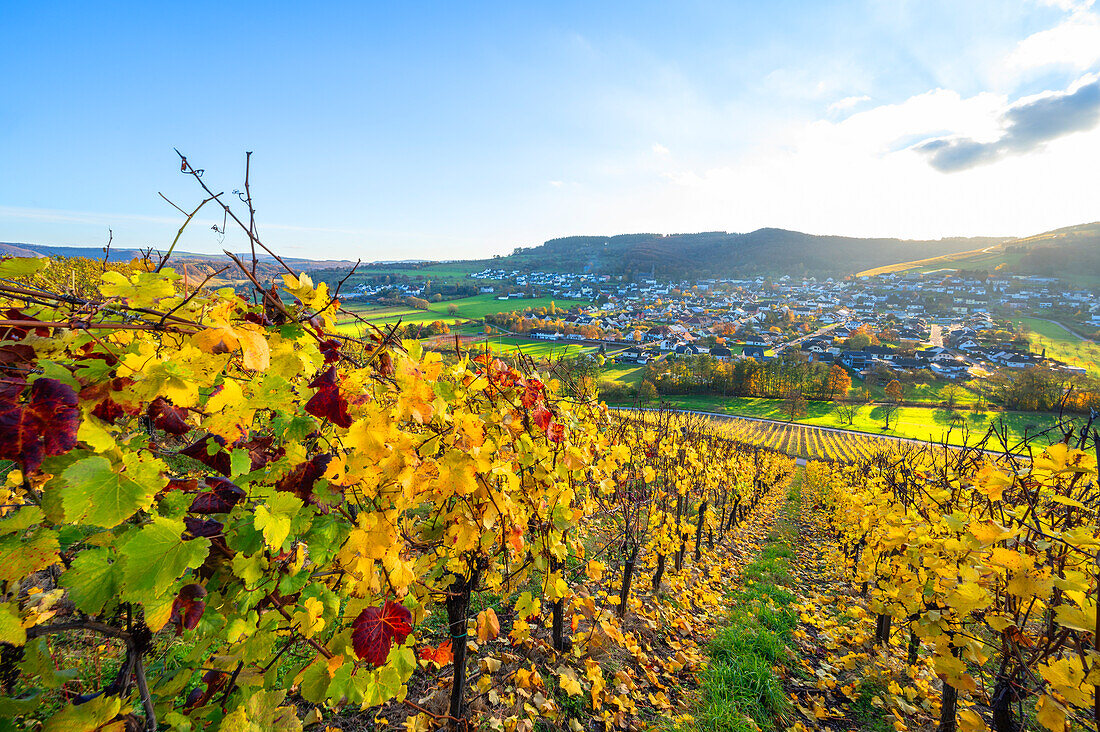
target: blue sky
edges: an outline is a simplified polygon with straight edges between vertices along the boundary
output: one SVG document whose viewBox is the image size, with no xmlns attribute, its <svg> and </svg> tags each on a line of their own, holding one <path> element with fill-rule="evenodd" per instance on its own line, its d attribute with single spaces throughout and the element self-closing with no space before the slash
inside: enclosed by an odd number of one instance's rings
<svg viewBox="0 0 1100 732">
<path fill-rule="evenodd" d="M 819 233 L 917 237 L 1031 233 L 1099 218 L 1100 15 L 1090 2 L 1070 0 L 778 2 L 578 3 L 91 3 L 2 4 L 0 12 L 0 240 L 100 246 L 110 226 L 120 246 L 165 246 L 180 222 L 158 191 L 186 208 L 200 200 L 195 184 L 179 174 L 173 147 L 183 150 L 219 192 L 241 186 L 245 150 L 253 150 L 253 185 L 264 240 L 290 256 L 384 259 L 480 257 L 567 234 L 756 229 L 772 225 Z M 192 228 L 182 244 L 193 252 L 242 247 L 239 236 L 220 241 L 207 219 Z"/>
</svg>

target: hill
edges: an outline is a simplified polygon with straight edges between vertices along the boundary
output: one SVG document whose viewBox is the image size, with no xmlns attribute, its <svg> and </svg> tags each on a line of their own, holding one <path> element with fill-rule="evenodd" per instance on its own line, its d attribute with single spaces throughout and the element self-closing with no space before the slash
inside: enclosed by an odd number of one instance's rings
<svg viewBox="0 0 1100 732">
<path fill-rule="evenodd" d="M 951 238 L 936 240 L 905 240 L 893 238 L 862 238 L 815 235 L 775 228 L 765 228 L 747 233 L 708 232 L 689 234 L 633 234 L 613 236 L 575 236 L 551 240 L 538 247 L 516 250 L 512 255 L 484 261 L 484 265 L 525 270 L 560 271 L 588 271 L 635 276 L 650 273 L 657 277 L 729 277 L 778 274 L 826 276 L 840 276 L 895 262 L 951 254 L 1002 243 L 1005 238 Z"/>
<path fill-rule="evenodd" d="M 32 257 L 41 256 L 103 258 L 103 247 L 58 246 L 24 243 L 0 242 L 0 256 Z M 223 254 L 206 254 L 182 251 L 174 251 L 171 264 L 188 276 L 199 280 L 233 262 Z M 296 271 L 347 270 L 356 263 L 346 260 L 319 260 L 286 257 L 282 259 Z M 258 258 L 257 276 L 262 280 L 269 280 L 285 271 L 271 255 L 261 254 Z M 143 252 L 137 249 L 112 247 L 108 256 L 109 261 L 126 262 L 143 256 Z M 212 280 L 212 284 L 236 283 L 239 273 L 230 269 L 228 280 L 218 279 Z M 246 262 L 251 262 L 251 253 L 239 253 L 237 257 Z"/>
<path fill-rule="evenodd" d="M 1052 230 L 1031 236 L 1008 240 L 998 244 L 942 256 L 907 261 L 865 270 L 857 273 L 862 276 L 906 272 L 925 272 L 941 269 L 953 269 L 977 271 L 999 271 L 1013 274 L 1058 277 L 1083 284 L 1094 285 L 1100 283 L 1100 221 Z"/>
</svg>

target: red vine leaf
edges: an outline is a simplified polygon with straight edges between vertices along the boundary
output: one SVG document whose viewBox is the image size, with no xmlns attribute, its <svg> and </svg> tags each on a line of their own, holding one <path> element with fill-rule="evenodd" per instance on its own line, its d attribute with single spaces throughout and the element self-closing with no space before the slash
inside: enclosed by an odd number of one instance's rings
<svg viewBox="0 0 1100 732">
<path fill-rule="evenodd" d="M 194 499 L 188 510 L 192 513 L 202 514 L 227 513 L 241 500 L 246 496 L 245 491 L 227 479 L 220 477 L 207 477 L 206 482 L 210 490 L 199 493 Z"/>
<path fill-rule="evenodd" d="M 530 408 L 545 398 L 545 385 L 541 380 L 532 378 L 526 380 L 523 394 L 521 398 L 521 402 L 525 408 Z"/>
<path fill-rule="evenodd" d="M 342 344 L 339 340 L 330 338 L 323 340 L 319 343 L 319 348 L 324 358 L 325 364 L 331 364 L 340 360 L 340 351 Z"/>
<path fill-rule="evenodd" d="M 548 438 L 551 442 L 560 444 L 564 442 L 566 433 L 565 426 L 554 421 L 548 428 L 546 433 Z"/>
<path fill-rule="evenodd" d="M 340 392 L 337 383 L 335 366 L 330 366 L 327 370 L 313 380 L 309 386 L 318 390 L 305 405 L 305 410 L 310 414 L 321 419 L 326 419 L 336 425 L 345 428 L 351 427 L 352 421 L 347 411 L 347 402 Z"/>
<path fill-rule="evenodd" d="M 183 435 L 190 431 L 191 427 L 187 424 L 186 419 L 188 413 L 186 409 L 172 406 L 170 402 L 162 397 L 157 397 L 147 408 L 146 414 L 152 420 L 155 427 L 173 435 Z"/>
<path fill-rule="evenodd" d="M 231 471 L 231 459 L 229 453 L 222 449 L 225 444 L 225 440 L 219 436 L 209 434 L 180 450 L 179 453 L 191 458 L 224 475 L 229 475 Z M 210 454 L 210 445 L 212 441 L 216 443 L 218 448 L 214 453 Z"/>
<path fill-rule="evenodd" d="M 7 326 L 0 330 L 0 340 L 16 341 L 25 339 L 32 329 L 37 337 L 47 337 L 51 334 L 49 327 L 33 327 Z M 25 314 L 20 310 L 13 308 L 9 308 L 4 313 L 4 318 L 9 320 L 41 322 L 39 319 Z"/>
<path fill-rule="evenodd" d="M 321 454 L 315 456 L 311 459 L 294 467 L 289 474 L 276 484 L 276 489 L 280 491 L 291 492 L 303 500 L 303 502 L 314 503 L 313 490 L 315 482 L 324 474 L 332 458 L 330 454 Z"/>
<path fill-rule="evenodd" d="M 13 399 L 0 403 L 0 458 L 20 461 L 27 472 L 37 470 L 45 456 L 54 456 L 64 454 L 76 446 L 80 417 L 77 394 L 71 387 L 55 379 L 39 378 L 31 386 L 27 400 L 22 403 Z"/>
<path fill-rule="evenodd" d="M 540 405 L 530 412 L 532 421 L 537 428 L 544 432 L 549 428 L 552 420 L 552 414 L 544 405 Z"/>
<path fill-rule="evenodd" d="M 370 607 L 362 611 L 352 623 L 353 630 L 352 639 L 353 649 L 358 657 L 377 667 L 384 665 L 393 642 L 402 643 L 411 631 L 411 613 L 406 607 L 399 603 L 387 600 L 382 608 Z"/>
<path fill-rule="evenodd" d="M 119 419 L 127 414 L 127 410 L 108 396 L 102 401 L 97 404 L 90 414 L 109 424 L 113 424 Z"/>
<path fill-rule="evenodd" d="M 207 594 L 206 588 L 198 584 L 188 584 L 182 588 L 173 602 L 171 619 L 168 621 L 176 627 L 176 636 L 181 635 L 184 630 L 193 630 L 197 625 L 206 607 L 205 598 Z"/>
</svg>

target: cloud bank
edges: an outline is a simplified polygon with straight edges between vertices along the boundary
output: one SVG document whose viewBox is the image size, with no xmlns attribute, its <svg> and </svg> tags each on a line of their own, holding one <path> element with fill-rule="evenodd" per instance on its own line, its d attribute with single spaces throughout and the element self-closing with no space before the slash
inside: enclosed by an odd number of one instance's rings
<svg viewBox="0 0 1100 732">
<path fill-rule="evenodd" d="M 1002 133 L 994 140 L 982 141 L 969 137 L 944 137 L 924 142 L 914 147 L 916 151 L 926 156 L 930 165 L 941 172 L 956 172 L 994 161 L 1006 155 L 1026 153 L 1040 148 L 1047 142 L 1066 135 L 1091 129 L 1100 121 L 1100 76 L 1089 76 L 1080 80 L 1067 91 L 1049 93 L 1025 99 L 1009 107 L 1002 115 Z"/>
</svg>

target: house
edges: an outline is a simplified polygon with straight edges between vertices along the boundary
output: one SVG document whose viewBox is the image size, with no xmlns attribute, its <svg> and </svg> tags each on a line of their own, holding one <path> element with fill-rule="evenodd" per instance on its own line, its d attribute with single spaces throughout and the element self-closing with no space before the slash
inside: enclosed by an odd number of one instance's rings
<svg viewBox="0 0 1100 732">
<path fill-rule="evenodd" d="M 752 346 L 747 345 L 742 348 L 742 355 L 748 358 L 752 358 L 759 361 L 765 360 L 765 349 L 761 346 L 752 345 Z"/>
<path fill-rule="evenodd" d="M 549 340 L 556 341 L 561 338 L 561 334 L 556 332 L 540 330 L 535 330 L 530 333 L 531 337 L 542 340 Z"/>
<path fill-rule="evenodd" d="M 732 351 L 728 348 L 724 346 L 716 346 L 711 348 L 709 354 L 719 359 L 726 360 L 732 358 Z"/>
<path fill-rule="evenodd" d="M 1026 368 L 1032 366 L 1033 362 L 1030 357 L 1019 354 L 1012 354 L 1006 358 L 1002 359 L 1002 363 L 1009 368 Z"/>
<path fill-rule="evenodd" d="M 650 359 L 647 353 L 639 349 L 629 349 L 619 354 L 616 358 L 616 363 L 631 363 L 644 365 L 648 363 Z"/>
<path fill-rule="evenodd" d="M 862 351 L 849 351 L 841 351 L 838 360 L 845 366 L 852 369 L 859 370 L 866 368 L 870 361 L 869 355 Z"/>
</svg>

